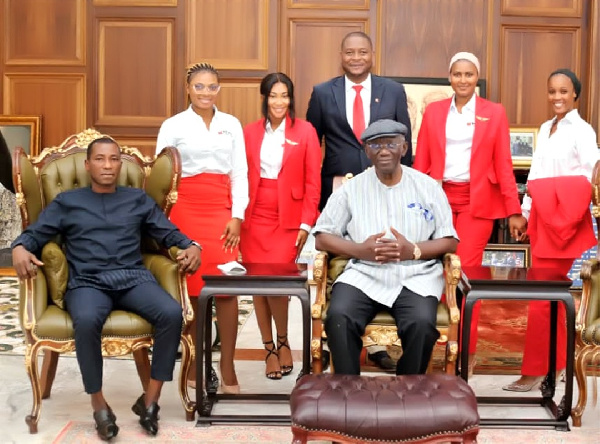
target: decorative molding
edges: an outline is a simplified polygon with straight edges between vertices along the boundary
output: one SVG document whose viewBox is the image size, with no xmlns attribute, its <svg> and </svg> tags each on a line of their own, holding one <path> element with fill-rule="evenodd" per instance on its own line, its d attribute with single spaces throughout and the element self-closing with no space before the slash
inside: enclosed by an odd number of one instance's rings
<svg viewBox="0 0 600 444">
<path fill-rule="evenodd" d="M 323 9 L 356 10 L 370 10 L 370 0 L 288 0 L 287 4 L 289 9 Z"/>
<path fill-rule="evenodd" d="M 129 7 L 176 7 L 179 0 L 93 0 L 93 6 L 106 6 Z"/>
<path fill-rule="evenodd" d="M 544 17 L 562 17 L 578 18 L 582 17 L 583 8 L 582 7 L 582 0 L 570 0 L 570 6 L 561 6 L 549 4 L 547 0 L 545 5 L 538 6 L 540 2 L 539 0 L 531 0 L 531 6 L 525 6 L 515 5 L 513 0 L 502 0 L 501 5 L 501 15 L 506 16 Z M 523 0 L 522 0 L 518 3 L 523 3 Z M 557 4 L 556 0 L 553 2 Z"/>
<path fill-rule="evenodd" d="M 19 27 L 23 24 L 10 19 L 10 4 L 20 0 L 6 0 L 4 7 L 4 20 L 5 24 L 4 43 L 6 62 L 6 66 L 25 65 L 41 65 L 82 66 L 86 64 L 86 2 L 79 0 L 73 0 L 75 8 L 76 20 L 74 40 L 75 40 L 75 52 L 72 58 L 27 57 L 12 56 L 10 47 L 11 37 L 23 39 L 24 30 Z M 34 10 L 29 13 L 34 17 L 37 15 Z M 60 0 L 65 2 L 68 0 Z"/>
<path fill-rule="evenodd" d="M 98 65 L 98 120 L 93 124 L 97 126 L 105 125 L 153 127 L 158 126 L 171 115 L 173 56 L 172 46 L 173 38 L 173 23 L 169 21 L 146 21 L 103 21 L 99 22 Z M 166 80 L 164 85 L 157 85 L 156 90 L 147 93 L 154 94 L 165 93 L 164 101 L 165 105 L 161 115 L 144 116 L 137 115 L 109 114 L 107 110 L 108 87 L 106 77 L 106 68 L 110 62 L 107 58 L 106 33 L 111 28 L 152 28 L 165 31 L 166 37 L 166 51 L 164 55 L 166 62 L 164 66 Z"/>
<path fill-rule="evenodd" d="M 257 11 L 258 22 L 252 26 L 252 37 L 257 36 L 256 49 L 257 57 L 253 58 L 233 57 L 222 57 L 207 56 L 202 53 L 202 49 L 211 43 L 199 40 L 198 31 L 199 27 L 195 21 L 197 17 L 197 12 L 199 8 L 197 1 L 189 0 L 189 5 L 187 29 L 187 39 L 188 43 L 187 60 L 187 64 L 191 64 L 199 61 L 203 61 L 212 64 L 219 70 L 234 70 L 263 71 L 268 69 L 269 21 L 269 7 L 268 0 L 258 0 Z M 250 38 L 251 36 L 241 35 L 237 29 L 236 39 Z M 213 18 L 213 21 L 226 22 L 226 16 Z M 231 45 L 234 44 L 232 39 Z"/>
</svg>

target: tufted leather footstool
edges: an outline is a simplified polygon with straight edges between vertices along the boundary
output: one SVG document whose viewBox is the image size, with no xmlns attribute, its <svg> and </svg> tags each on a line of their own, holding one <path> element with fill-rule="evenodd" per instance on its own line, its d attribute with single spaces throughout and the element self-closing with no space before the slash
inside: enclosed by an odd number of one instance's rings
<svg viewBox="0 0 600 444">
<path fill-rule="evenodd" d="M 303 376 L 293 389 L 290 400 L 293 443 L 305 443 L 310 440 L 331 440 L 348 443 L 403 443 L 407 442 L 430 443 L 446 442 L 475 443 L 479 428 L 479 417 L 475 395 L 469 386 L 461 379 L 453 375 L 441 374 L 369 377 L 365 376 L 326 374 L 312 374 Z"/>
</svg>

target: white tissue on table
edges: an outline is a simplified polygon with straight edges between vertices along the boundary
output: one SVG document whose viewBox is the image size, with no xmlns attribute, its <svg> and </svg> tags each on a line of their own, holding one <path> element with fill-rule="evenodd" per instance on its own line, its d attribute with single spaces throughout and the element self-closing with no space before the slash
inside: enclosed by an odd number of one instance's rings
<svg viewBox="0 0 600 444">
<path fill-rule="evenodd" d="M 236 261 L 232 261 L 225 264 L 217 265 L 217 268 L 221 270 L 223 272 L 227 274 L 234 274 L 238 275 L 245 274 L 247 270 L 246 271 L 245 267 Z"/>
</svg>

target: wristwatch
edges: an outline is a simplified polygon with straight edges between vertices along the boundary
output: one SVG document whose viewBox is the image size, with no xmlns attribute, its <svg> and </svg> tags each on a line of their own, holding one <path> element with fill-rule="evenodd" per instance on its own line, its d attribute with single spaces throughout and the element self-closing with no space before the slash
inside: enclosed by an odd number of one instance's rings
<svg viewBox="0 0 600 444">
<path fill-rule="evenodd" d="M 413 252 L 413 259 L 415 260 L 419 260 L 421 256 L 421 251 L 417 244 L 415 242 Z"/>
<path fill-rule="evenodd" d="M 191 246 L 193 246 L 191 245 L 198 247 L 202 252 L 202 247 L 199 243 L 195 241 L 191 241 L 190 247 Z"/>
</svg>

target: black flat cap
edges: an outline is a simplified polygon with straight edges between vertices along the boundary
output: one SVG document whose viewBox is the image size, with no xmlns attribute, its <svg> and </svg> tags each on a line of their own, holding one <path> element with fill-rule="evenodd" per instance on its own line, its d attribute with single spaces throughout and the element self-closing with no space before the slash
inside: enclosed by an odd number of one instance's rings
<svg viewBox="0 0 600 444">
<path fill-rule="evenodd" d="M 390 119 L 381 119 L 370 124 L 361 135 L 361 139 L 363 143 L 375 139 L 383 137 L 392 137 L 400 135 L 407 136 L 408 128 L 403 124 Z"/>
</svg>

